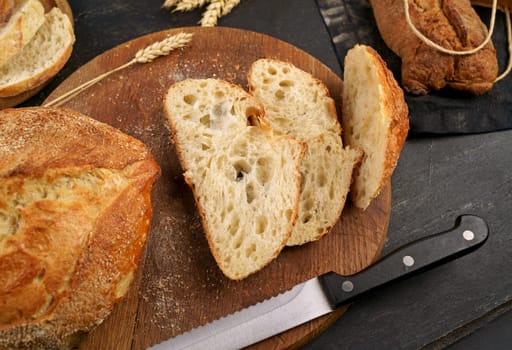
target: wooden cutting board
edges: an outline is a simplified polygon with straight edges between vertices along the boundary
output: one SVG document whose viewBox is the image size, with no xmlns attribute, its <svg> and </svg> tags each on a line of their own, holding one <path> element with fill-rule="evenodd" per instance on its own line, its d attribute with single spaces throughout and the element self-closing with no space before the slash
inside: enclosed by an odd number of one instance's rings
<svg viewBox="0 0 512 350">
<path fill-rule="evenodd" d="M 325 82 L 339 107 L 342 88 L 342 80 L 315 58 L 293 46 L 265 35 L 236 29 L 188 27 L 146 35 L 121 45 L 97 57 L 74 73 L 48 97 L 47 102 L 84 82 L 129 61 L 138 50 L 181 30 L 195 33 L 190 46 L 176 51 L 151 63 L 135 65 L 114 74 L 80 94 L 64 106 L 81 112 L 115 127 L 145 142 L 151 149 L 162 170 L 162 174 L 153 191 L 153 216 L 152 227 L 136 278 L 127 296 L 114 310 L 110 317 L 84 339 L 80 349 L 142 349 L 158 342 L 284 291 L 298 283 L 325 272 L 334 271 L 346 275 L 358 272 L 377 258 L 386 237 L 391 205 L 391 188 L 389 184 L 366 211 L 355 209 L 348 201 L 341 219 L 330 233 L 319 241 L 299 247 L 287 248 L 266 268 L 242 281 L 234 282 L 225 278 L 217 267 L 209 251 L 191 191 L 184 182 L 181 170 L 162 111 L 163 95 L 172 83 L 187 78 L 221 78 L 247 87 L 246 74 L 253 61 L 261 57 L 276 58 L 289 61 Z M 252 347 L 264 349 L 281 349 L 303 344 L 324 329 L 344 311 L 341 310 Z"/>
</svg>

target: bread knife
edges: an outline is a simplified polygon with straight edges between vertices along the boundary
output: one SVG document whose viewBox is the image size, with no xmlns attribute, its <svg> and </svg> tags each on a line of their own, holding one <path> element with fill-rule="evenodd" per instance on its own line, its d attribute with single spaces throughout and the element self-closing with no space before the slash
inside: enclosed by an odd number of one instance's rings
<svg viewBox="0 0 512 350">
<path fill-rule="evenodd" d="M 150 348 L 151 350 L 212 349 L 226 350 L 243 348 L 327 314 L 344 304 L 365 293 L 376 288 L 454 259 L 466 254 L 483 245 L 488 236 L 488 226 L 482 218 L 472 215 L 463 215 L 458 217 L 452 229 L 420 239 L 401 247 L 387 255 L 365 269 L 353 275 L 345 276 L 330 272 L 297 285 L 290 290 L 271 298 L 160 343 Z"/>
</svg>

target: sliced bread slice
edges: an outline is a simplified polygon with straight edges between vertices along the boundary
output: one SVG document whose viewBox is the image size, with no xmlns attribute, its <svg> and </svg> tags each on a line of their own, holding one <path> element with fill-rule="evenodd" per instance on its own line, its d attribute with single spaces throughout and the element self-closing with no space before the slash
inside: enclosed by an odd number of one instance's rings
<svg viewBox="0 0 512 350">
<path fill-rule="evenodd" d="M 45 13 L 43 5 L 37 0 L 24 0 L 22 1 L 2 1 L 0 9 L 0 66 L 2 66 L 9 60 L 17 54 L 22 51 L 23 47 L 31 40 L 45 20 Z"/>
<path fill-rule="evenodd" d="M 301 164 L 301 195 L 299 207 L 299 215 L 292 234 L 287 243 L 288 246 L 299 245 L 319 239 L 331 229 L 339 218 L 343 210 L 352 180 L 353 169 L 361 162 L 362 153 L 358 150 L 342 147 L 341 139 L 338 134 L 327 132 L 316 137 L 307 140 L 307 150 Z"/>
<path fill-rule="evenodd" d="M 239 280 L 259 270 L 273 260 L 285 246 L 297 217 L 300 181 L 299 165 L 304 152 L 304 145 L 294 139 L 273 135 L 272 131 L 257 121 L 265 114 L 261 104 L 241 88 L 225 81 L 213 79 L 190 79 L 173 84 L 168 91 L 164 101 L 164 109 L 180 161 L 184 172 L 185 180 L 192 189 L 211 251 L 221 271 L 230 279 Z"/>
<path fill-rule="evenodd" d="M 31 89 L 42 84 L 52 77 L 64 66 L 71 54 L 73 44 L 75 39 L 72 24 L 68 17 L 59 8 L 55 7 L 45 15 L 45 22 L 39 29 L 30 42 L 23 48 L 22 52 L 11 59 L 5 64 L 0 67 L 0 97 L 5 97 L 14 96 Z"/>
<path fill-rule="evenodd" d="M 254 124 L 254 119 L 258 119 L 264 114 L 263 106 L 245 91 L 236 85 L 218 79 L 189 79 L 173 84 L 167 93 L 164 106 L 167 114 L 167 120 L 173 131 L 175 131 L 172 135 L 184 171 L 191 169 L 195 171 L 208 166 L 208 162 L 215 150 L 215 141 L 226 136 L 230 137 L 247 128 L 249 124 Z"/>
<path fill-rule="evenodd" d="M 382 189 L 390 179 L 395 168 L 409 130 L 408 109 L 403 92 L 384 62 L 376 51 L 369 46 L 357 45 L 348 51 L 344 63 L 344 81 L 342 115 L 343 137 L 345 144 L 362 149 L 365 154 L 360 167 L 356 171 L 350 193 L 351 199 L 355 206 L 364 209 L 368 207 L 373 199 L 378 196 Z"/>
<path fill-rule="evenodd" d="M 259 59 L 253 63 L 248 75 L 249 91 L 264 104 L 265 112 L 265 118 L 270 124 L 276 133 L 286 134 L 301 139 L 306 139 L 315 137 L 326 132 L 340 134 L 341 127 L 338 121 L 335 103 L 324 83 L 290 63 L 274 59 Z"/>
<path fill-rule="evenodd" d="M 325 84 L 308 73 L 287 62 L 270 59 L 261 59 L 254 62 L 250 70 L 248 78 L 250 92 L 263 103 L 266 113 L 264 118 L 275 132 L 293 137 L 307 144 L 307 151 L 301 163 L 301 194 L 298 219 L 287 245 L 298 245 L 319 239 L 333 227 L 340 217 L 350 187 L 353 169 L 361 160 L 361 151 L 342 147 L 341 127 L 338 121 L 335 105 Z"/>
</svg>

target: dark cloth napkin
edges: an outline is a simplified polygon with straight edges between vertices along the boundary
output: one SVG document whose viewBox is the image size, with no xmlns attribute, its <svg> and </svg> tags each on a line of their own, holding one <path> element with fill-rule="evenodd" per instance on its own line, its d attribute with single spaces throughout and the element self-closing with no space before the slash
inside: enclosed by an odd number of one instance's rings
<svg viewBox="0 0 512 350">
<path fill-rule="evenodd" d="M 410 136 L 415 136 L 433 134 L 453 134 L 480 133 L 507 129 L 512 128 L 512 72 L 506 77 L 495 84 L 491 91 L 481 96 L 469 96 L 446 90 L 424 96 L 416 96 L 405 94 L 410 113 Z M 400 58 L 393 53 L 384 43 L 377 28 L 370 4 L 367 0 L 316 0 L 343 69 L 343 60 L 348 50 L 357 43 L 371 46 L 379 52 L 396 78 L 400 83 Z M 505 17 L 500 11 L 497 15 L 494 33 L 492 38 L 498 54 L 498 61 L 501 73 L 507 65 L 508 59 Z M 491 12 L 488 8 L 475 7 L 484 23 L 488 24 Z"/>
</svg>

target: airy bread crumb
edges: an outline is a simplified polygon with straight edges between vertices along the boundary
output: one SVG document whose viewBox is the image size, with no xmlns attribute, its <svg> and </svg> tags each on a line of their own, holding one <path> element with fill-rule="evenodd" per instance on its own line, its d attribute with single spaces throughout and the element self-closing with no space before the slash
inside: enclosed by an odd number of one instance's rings
<svg viewBox="0 0 512 350">
<path fill-rule="evenodd" d="M 273 59 L 259 59 L 252 64 L 248 77 L 250 92 L 262 102 L 266 110 L 265 119 L 276 133 L 290 136 L 307 144 L 307 150 L 301 164 L 301 194 L 298 219 L 287 245 L 298 245 L 319 239 L 333 227 L 341 215 L 350 186 L 354 167 L 358 164 L 361 158 L 361 151 L 342 147 L 341 130 L 334 102 L 324 84 L 310 74 L 287 62 Z"/>
<path fill-rule="evenodd" d="M 193 191 L 211 252 L 223 273 L 230 279 L 239 280 L 261 269 L 277 256 L 287 241 L 297 217 L 300 179 L 299 166 L 304 150 L 303 144 L 291 138 L 274 135 L 266 125 L 260 122 L 264 112 L 261 104 L 240 87 L 222 80 L 212 79 L 190 79 L 173 84 L 169 89 L 164 102 L 164 108 L 183 170 L 186 181 Z"/>
</svg>

